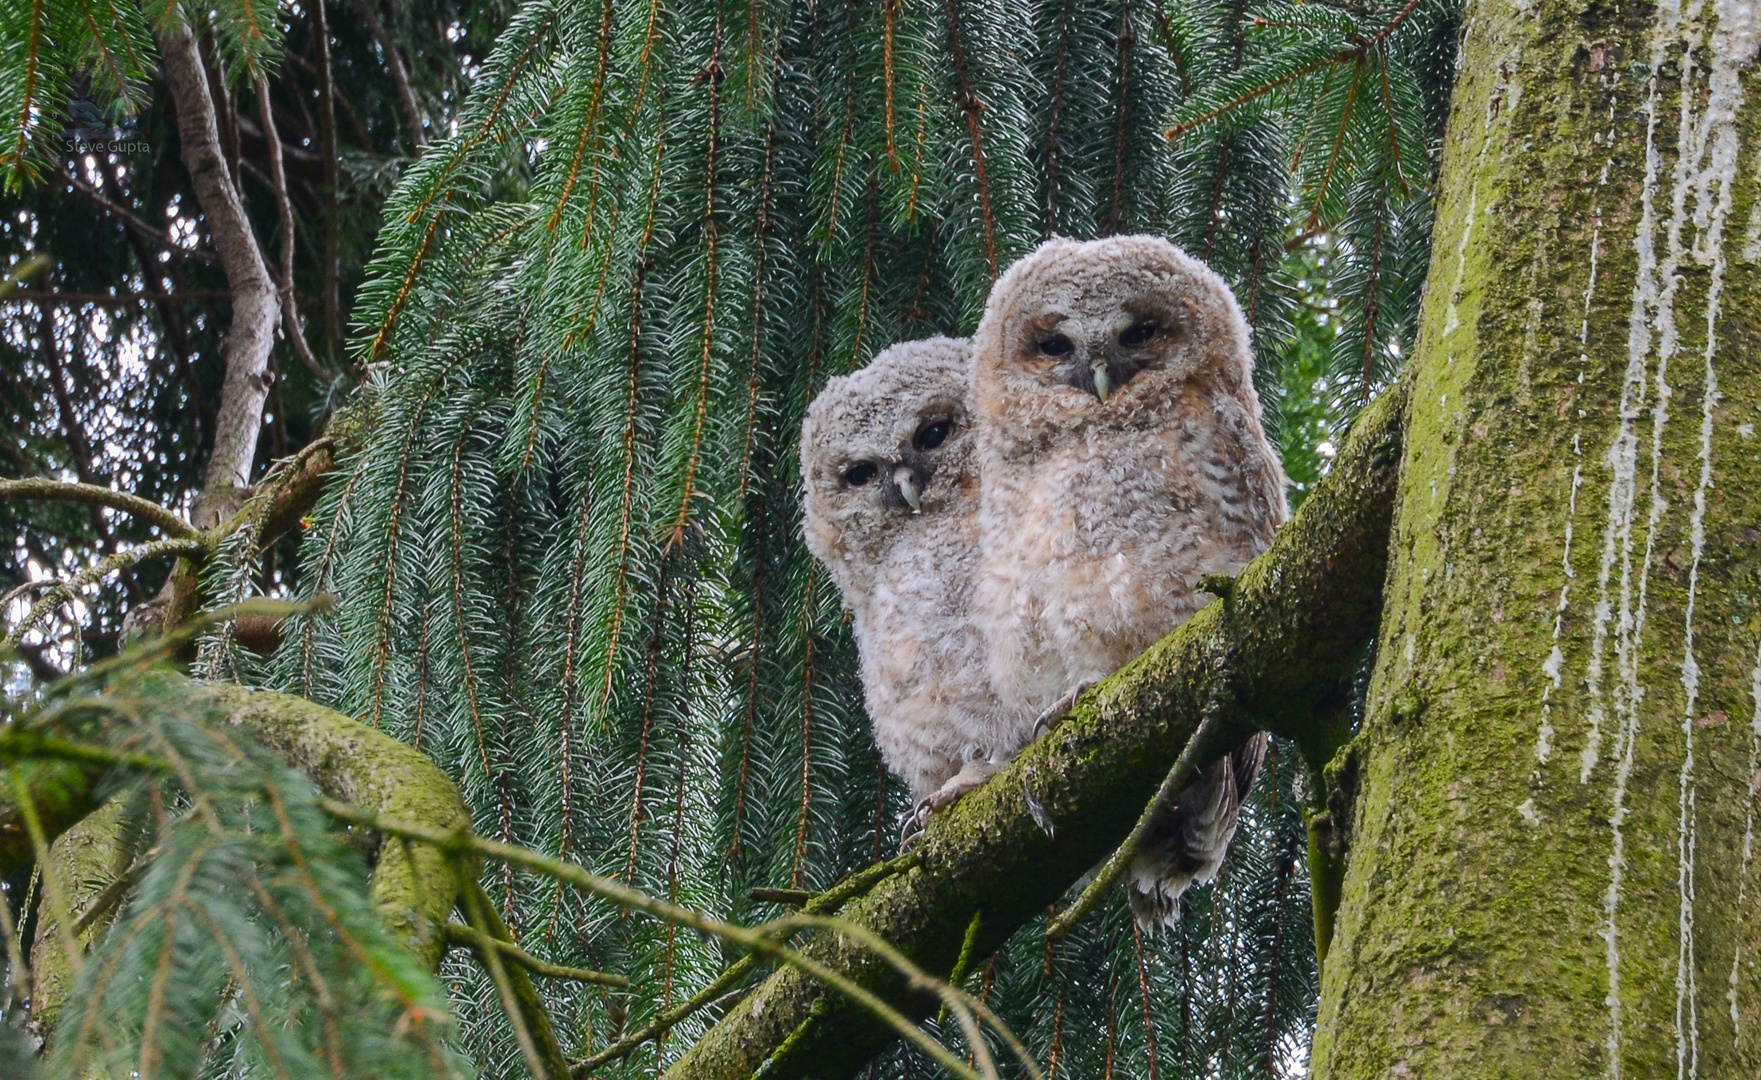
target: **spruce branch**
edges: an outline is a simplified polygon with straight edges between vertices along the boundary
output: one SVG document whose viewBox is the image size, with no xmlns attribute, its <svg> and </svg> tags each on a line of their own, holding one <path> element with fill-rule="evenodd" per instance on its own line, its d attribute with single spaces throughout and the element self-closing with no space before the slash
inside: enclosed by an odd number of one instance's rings
<svg viewBox="0 0 1761 1080">
<path fill-rule="evenodd" d="M 582 1080 L 602 1065 L 626 1056 L 648 1042 L 658 1037 L 692 1014 L 720 1003 L 738 988 L 746 977 L 758 968 L 758 958 L 754 953 L 731 965 L 696 995 L 635 1032 L 574 1065 L 573 1073 L 577 1080 Z M 908 853 L 854 872 L 825 892 L 808 897 L 802 904 L 803 914 L 816 915 L 833 913 L 853 897 L 861 895 L 886 878 L 917 865 L 917 856 Z"/>
<path fill-rule="evenodd" d="M 778 935 L 802 925 L 824 927 L 859 941 L 920 990 L 933 987 L 965 1011 L 975 1004 L 969 996 L 931 977 L 872 931 L 855 923 L 809 914 L 792 915 L 754 928 L 741 927 L 659 899 L 568 862 L 520 847 L 482 838 L 463 826 L 449 831 L 401 820 L 329 798 L 319 805 L 336 819 L 424 843 L 455 856 L 478 855 L 534 871 L 605 899 L 620 908 L 635 911 L 769 955 L 838 991 L 964 1080 L 995 1080 L 994 1074 L 983 1077 L 919 1029 L 893 1007 L 851 979 L 778 941 Z"/>
</svg>

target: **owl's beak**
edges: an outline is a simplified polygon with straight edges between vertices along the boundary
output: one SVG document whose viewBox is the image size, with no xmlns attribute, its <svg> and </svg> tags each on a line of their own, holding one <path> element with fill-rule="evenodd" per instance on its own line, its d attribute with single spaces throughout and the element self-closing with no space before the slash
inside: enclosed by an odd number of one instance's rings
<svg viewBox="0 0 1761 1080">
<path fill-rule="evenodd" d="M 921 513 L 921 492 L 911 467 L 900 464 L 893 472 L 893 481 L 901 495 L 910 507 L 913 514 Z"/>
<path fill-rule="evenodd" d="M 1105 359 L 1098 359 L 1091 365 L 1095 394 L 1103 404 L 1112 390 L 1110 373 Z"/>
</svg>

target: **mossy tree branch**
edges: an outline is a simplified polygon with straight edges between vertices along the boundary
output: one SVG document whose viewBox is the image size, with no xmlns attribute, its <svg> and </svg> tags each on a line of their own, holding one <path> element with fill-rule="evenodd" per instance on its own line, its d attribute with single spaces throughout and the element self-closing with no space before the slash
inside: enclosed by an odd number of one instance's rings
<svg viewBox="0 0 1761 1080">
<path fill-rule="evenodd" d="M 1259 727 L 1312 744 L 1314 719 L 1354 664 L 1379 621 L 1405 411 L 1405 390 L 1397 387 L 1366 409 L 1333 469 L 1266 553 L 1239 574 L 1228 602 L 1211 604 L 1158 645 L 1086 695 L 1055 732 L 1035 743 L 989 783 L 933 819 L 918 848 L 919 865 L 882 883 L 846 909 L 845 918 L 880 935 L 929 972 L 952 970 L 976 911 L 984 913 L 971 953 L 984 957 L 1041 912 L 1120 842 L 1202 722 L 1212 717 L 1200 764 L 1214 760 Z M 668 1071 L 667 1080 L 736 1080 L 763 1069 L 767 1078 L 850 1076 L 892 1037 L 872 1016 L 793 970 L 780 970 L 749 995 Z M 928 1014 L 935 999 L 910 992 L 894 972 L 854 944 L 820 936 L 806 952 L 917 1018 Z M 1029 800 L 1050 816 L 1051 832 L 1036 824 Z"/>
<path fill-rule="evenodd" d="M 404 819 L 448 828 L 469 820 L 468 812 L 453 783 L 419 750 L 363 725 L 342 714 L 293 695 L 220 685 L 211 690 L 226 706 L 230 722 L 250 729 L 258 739 L 308 776 L 327 795 Z M 432 968 L 446 947 L 444 926 L 459 897 L 460 884 L 449 857 L 431 847 L 388 841 L 381 849 L 374 868 L 371 896 L 384 924 Z"/>
<path fill-rule="evenodd" d="M 258 739 L 307 775 L 325 794 L 407 820 L 449 829 L 469 816 L 452 782 L 419 751 L 332 710 L 291 695 L 221 685 L 209 691 L 223 703 L 231 723 L 251 729 Z M 372 899 L 387 927 L 433 967 L 446 946 L 444 927 L 458 897 L 459 885 L 448 857 L 432 848 L 392 841 L 381 849 L 373 872 Z M 31 792 L 44 832 L 51 841 L 97 809 L 108 794 L 103 785 L 104 765 L 54 761 L 35 765 L 31 775 Z M 18 802 L 10 792 L 0 791 L 0 873 L 9 873 L 35 856 Z"/>
</svg>

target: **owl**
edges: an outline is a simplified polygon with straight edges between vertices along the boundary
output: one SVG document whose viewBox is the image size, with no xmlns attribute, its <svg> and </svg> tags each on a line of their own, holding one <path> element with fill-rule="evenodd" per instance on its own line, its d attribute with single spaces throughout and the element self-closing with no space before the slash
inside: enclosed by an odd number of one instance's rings
<svg viewBox="0 0 1761 1080">
<path fill-rule="evenodd" d="M 1264 549 L 1288 515 L 1282 469 L 1262 426 L 1247 325 L 1228 286 L 1204 265 L 1158 237 L 1123 236 L 1085 242 L 1054 238 L 1015 264 L 994 286 L 977 333 L 972 399 L 978 437 L 980 561 L 975 606 L 992 684 L 1005 708 L 1036 715 L 1062 703 L 1077 689 L 1107 676 L 1190 617 L 1209 598 L 1197 590 L 1203 574 L 1233 574 Z M 1204 772 L 1170 807 L 1129 869 L 1129 893 L 1140 923 L 1150 928 L 1175 922 L 1181 891 L 1216 874 L 1265 751 L 1263 734 Z"/>
<path fill-rule="evenodd" d="M 974 434 L 967 400 L 973 355 L 969 341 L 939 337 L 891 346 L 860 371 L 831 380 L 808 408 L 800 440 L 806 546 L 824 564 L 852 615 L 868 711 L 883 760 L 909 787 L 916 804 L 914 823 L 987 779 L 1024 743 L 1029 729 L 1002 709 L 987 680 L 985 649 L 972 618 L 973 591 L 978 565 L 978 479 L 974 467 Z"/>
</svg>

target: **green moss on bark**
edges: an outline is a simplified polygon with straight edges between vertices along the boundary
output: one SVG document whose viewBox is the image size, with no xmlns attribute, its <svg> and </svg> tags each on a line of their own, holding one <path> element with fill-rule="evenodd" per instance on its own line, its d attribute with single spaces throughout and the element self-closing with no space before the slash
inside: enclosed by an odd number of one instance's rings
<svg viewBox="0 0 1761 1080">
<path fill-rule="evenodd" d="M 1471 4 L 1445 153 L 1439 223 L 1414 372 L 1412 409 L 1378 662 L 1358 752 L 1360 791 L 1336 937 L 1325 966 L 1314 1058 L 1317 1077 L 1761 1075 L 1761 997 L 1752 962 L 1761 946 L 1757 886 L 1744 846 L 1753 805 L 1761 463 L 1756 450 L 1758 268 L 1742 252 L 1756 194 L 1754 76 L 1730 30 L 1752 7 L 1705 4 L 1675 26 L 1673 9 L 1544 2 Z M 1706 411 L 1708 333 L 1720 397 Z M 1702 484 L 1702 423 L 1710 417 L 1710 484 Z M 1711 153 L 1727 135 L 1734 160 Z M 1723 85 L 1707 72 L 1730 61 Z"/>
<path fill-rule="evenodd" d="M 421 752 L 330 709 L 292 695 L 219 684 L 211 690 L 224 703 L 230 722 L 248 727 L 264 743 L 306 774 L 326 795 L 402 820 L 447 829 L 470 819 L 453 783 Z M 458 898 L 459 881 L 448 856 L 430 845 L 384 842 L 373 867 L 371 898 L 387 926 L 433 968 L 446 947 L 442 929 Z"/>
</svg>

